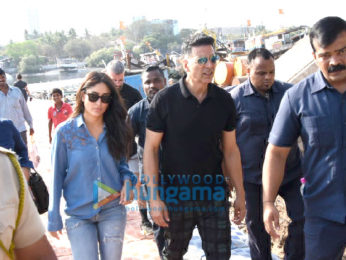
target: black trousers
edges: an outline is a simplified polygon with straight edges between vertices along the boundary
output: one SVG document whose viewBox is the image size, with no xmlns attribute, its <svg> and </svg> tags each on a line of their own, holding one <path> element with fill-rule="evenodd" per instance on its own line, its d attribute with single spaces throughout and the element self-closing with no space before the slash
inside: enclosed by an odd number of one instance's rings
<svg viewBox="0 0 346 260">
<path fill-rule="evenodd" d="M 183 202 L 179 202 L 179 205 L 168 205 L 170 220 L 168 228 L 164 228 L 165 247 L 163 251 L 163 258 L 170 260 L 182 260 L 184 255 L 187 251 L 190 239 L 192 238 L 193 229 L 197 226 L 202 242 L 202 246 L 207 260 L 226 260 L 230 259 L 231 251 L 231 239 L 229 213 L 229 201 L 215 201 L 210 203 L 206 203 L 198 201 L 185 201 Z"/>
<path fill-rule="evenodd" d="M 252 260 L 271 260 L 271 238 L 265 230 L 263 219 L 262 190 L 262 185 L 249 183 L 244 183 L 247 213 L 246 216 L 246 221 L 248 232 L 250 252 Z M 285 254 L 285 259 L 294 260 L 300 260 L 304 259 L 305 252 L 304 239 L 304 206 L 300 190 L 300 179 L 296 179 L 286 184 L 281 186 L 279 190 L 279 195 L 285 200 L 287 213 L 292 222 L 288 225 L 288 236 L 285 242 L 284 248 Z"/>
</svg>

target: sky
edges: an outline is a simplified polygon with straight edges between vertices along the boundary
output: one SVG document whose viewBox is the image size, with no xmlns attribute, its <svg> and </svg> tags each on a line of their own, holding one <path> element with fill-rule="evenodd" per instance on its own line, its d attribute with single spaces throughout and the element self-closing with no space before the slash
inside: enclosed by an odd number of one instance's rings
<svg viewBox="0 0 346 260">
<path fill-rule="evenodd" d="M 130 24 L 134 18 L 144 17 L 148 20 L 155 19 L 174 19 L 178 21 L 179 29 L 186 28 L 202 29 L 205 25 L 208 28 L 221 27 L 246 26 L 249 19 L 252 26 L 263 25 L 268 29 L 275 30 L 285 26 L 300 25 L 312 26 L 317 20 L 326 16 L 336 15 L 346 19 L 346 0 L 331 0 L 324 3 L 320 0 L 192 0 L 98 0 L 91 1 L 87 0 L 2 0 L 0 18 L 1 28 L 0 45 L 8 44 L 10 40 L 17 41 L 24 41 L 24 29 L 30 31 L 35 27 L 39 32 L 69 30 L 72 26 L 80 36 L 84 33 L 86 27 L 91 34 L 99 34 L 103 32 L 109 32 L 112 27 L 119 28 L 119 22 L 123 21 L 125 25 Z M 283 14 L 279 14 L 279 9 L 283 9 Z"/>
</svg>

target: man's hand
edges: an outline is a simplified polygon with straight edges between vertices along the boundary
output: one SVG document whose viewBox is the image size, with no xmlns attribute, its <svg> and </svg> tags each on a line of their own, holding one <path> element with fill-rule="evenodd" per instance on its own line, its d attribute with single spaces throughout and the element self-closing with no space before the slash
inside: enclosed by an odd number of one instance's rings
<svg viewBox="0 0 346 260">
<path fill-rule="evenodd" d="M 34 133 L 34 129 L 32 128 L 30 128 L 30 135 L 33 135 Z"/>
<path fill-rule="evenodd" d="M 134 196 L 132 185 L 130 180 L 125 180 L 121 191 L 120 198 L 120 204 L 125 205 L 132 203 Z"/>
<path fill-rule="evenodd" d="M 51 145 L 52 139 L 51 134 L 49 137 L 49 142 Z"/>
<path fill-rule="evenodd" d="M 263 202 L 263 219 L 266 231 L 271 237 L 275 239 L 280 238 L 280 236 L 277 231 L 281 230 L 280 229 L 279 220 L 279 213 L 275 206 L 274 207 L 274 202 Z"/>
<path fill-rule="evenodd" d="M 60 240 L 60 236 L 62 236 L 62 230 L 57 230 L 59 231 L 49 231 L 49 234 L 53 237 L 59 240 Z"/>
<path fill-rule="evenodd" d="M 240 195 L 240 197 L 237 193 L 234 203 L 233 208 L 234 206 L 234 215 L 232 220 L 235 224 L 239 225 L 244 218 L 246 213 L 245 202 L 245 200 L 244 195 Z"/>
<path fill-rule="evenodd" d="M 168 211 L 166 206 L 164 202 L 160 199 L 150 200 L 150 213 L 153 220 L 156 224 L 162 227 L 168 227 L 169 217 Z"/>
</svg>

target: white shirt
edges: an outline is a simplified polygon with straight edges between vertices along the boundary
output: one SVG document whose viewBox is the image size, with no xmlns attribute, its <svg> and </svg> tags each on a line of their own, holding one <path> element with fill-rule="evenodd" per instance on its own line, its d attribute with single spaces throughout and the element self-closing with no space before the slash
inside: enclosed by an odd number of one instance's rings
<svg viewBox="0 0 346 260">
<path fill-rule="evenodd" d="M 0 91 L 0 118 L 4 118 L 8 119 L 12 121 L 19 132 L 26 131 L 25 120 L 31 128 L 33 128 L 33 124 L 31 115 L 28 108 L 23 95 L 19 88 L 9 86 L 9 89 L 7 95 L 4 94 L 4 92 Z"/>
</svg>

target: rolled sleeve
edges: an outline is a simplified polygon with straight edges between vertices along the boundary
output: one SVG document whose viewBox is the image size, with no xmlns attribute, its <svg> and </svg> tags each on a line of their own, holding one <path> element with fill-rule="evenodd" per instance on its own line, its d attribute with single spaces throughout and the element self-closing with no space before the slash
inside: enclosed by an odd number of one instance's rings
<svg viewBox="0 0 346 260">
<path fill-rule="evenodd" d="M 62 132 L 58 130 L 54 137 L 52 149 L 52 166 L 54 177 L 52 178 L 51 189 L 51 193 L 49 205 L 48 218 L 48 231 L 57 231 L 63 228 L 62 219 L 60 213 L 60 202 L 64 180 L 66 175 L 67 167 L 67 153 L 66 142 L 64 136 Z"/>
<path fill-rule="evenodd" d="M 272 129 L 270 133 L 269 139 L 269 143 L 277 146 L 284 147 L 289 147 L 293 145 L 296 141 L 299 135 L 300 124 L 298 115 L 294 112 L 290 98 L 290 91 L 287 91 L 284 96 L 282 100 L 277 114 L 274 121 Z"/>
</svg>

